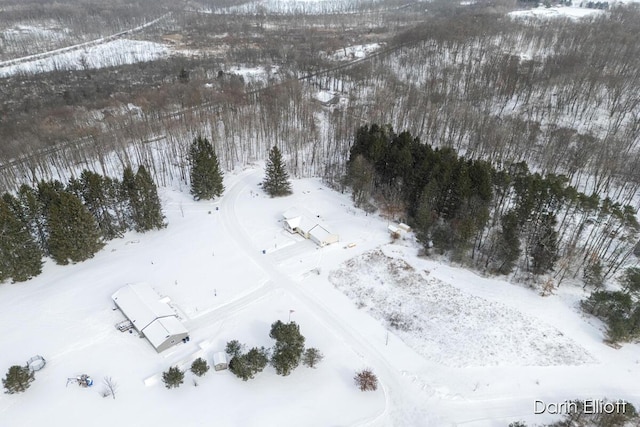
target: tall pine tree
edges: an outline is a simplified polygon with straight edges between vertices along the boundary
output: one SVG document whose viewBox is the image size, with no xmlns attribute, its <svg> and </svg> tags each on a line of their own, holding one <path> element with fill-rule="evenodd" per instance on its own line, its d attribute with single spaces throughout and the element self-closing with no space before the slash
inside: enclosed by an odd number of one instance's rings
<svg viewBox="0 0 640 427">
<path fill-rule="evenodd" d="M 165 227 L 164 217 L 160 200 L 157 191 L 156 185 L 148 172 L 144 166 L 140 166 L 135 177 L 135 182 L 140 203 L 140 207 L 136 221 L 135 227 L 136 231 L 144 232 L 153 229 L 160 229 Z"/>
<path fill-rule="evenodd" d="M 41 250 L 45 255 L 48 254 L 47 240 L 46 221 L 44 207 L 39 197 L 38 192 L 28 185 L 24 184 L 19 188 L 18 197 L 22 210 L 22 220 L 27 226 L 29 231 L 35 238 Z"/>
<path fill-rule="evenodd" d="M 94 217 L 104 238 L 109 240 L 117 237 L 121 237 L 126 228 L 125 224 L 118 218 L 117 210 L 118 206 L 117 193 L 113 191 L 114 183 L 112 179 L 90 171 L 84 170 L 81 174 L 80 179 L 72 179 L 68 185 L 68 189 L 82 200 L 84 204 Z"/>
<path fill-rule="evenodd" d="M 10 278 L 15 282 L 21 281 L 25 281 L 41 273 L 42 264 L 42 252 L 34 238 L 30 233 L 24 221 L 19 218 L 14 210 L 19 206 L 18 200 L 13 195 L 5 194 L 0 200 L 0 282 Z"/>
<path fill-rule="evenodd" d="M 90 258 L 104 246 L 98 226 L 94 218 L 77 196 L 65 191 L 59 191 L 49 202 L 47 208 L 47 222 L 49 233 L 49 239 L 48 244 L 50 255 L 56 263 L 64 265 L 70 262 L 79 262 Z"/>
<path fill-rule="evenodd" d="M 127 166 L 124 170 L 121 185 L 121 194 L 126 201 L 125 220 L 128 229 L 136 229 L 136 219 L 140 216 L 139 212 L 142 210 L 140 198 L 138 192 L 135 175 L 131 167 Z"/>
<path fill-rule="evenodd" d="M 266 193 L 272 197 L 291 195 L 291 186 L 288 173 L 280 151 L 275 145 L 269 152 L 269 157 L 266 164 L 266 175 L 264 180 L 262 186 Z"/>
<path fill-rule="evenodd" d="M 189 157 L 190 165 L 191 193 L 195 200 L 209 200 L 221 195 L 224 190 L 222 174 L 216 154 L 212 145 L 207 138 L 199 136 L 194 139 L 190 148 Z"/>
</svg>

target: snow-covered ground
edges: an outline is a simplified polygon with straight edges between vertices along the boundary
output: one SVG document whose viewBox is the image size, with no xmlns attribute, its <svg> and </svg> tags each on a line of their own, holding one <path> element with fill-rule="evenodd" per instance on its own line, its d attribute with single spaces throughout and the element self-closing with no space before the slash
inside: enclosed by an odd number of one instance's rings
<svg viewBox="0 0 640 427">
<path fill-rule="evenodd" d="M 152 42 L 126 39 L 118 39 L 112 41 L 58 53 L 42 58 L 25 61 L 0 67 L 0 77 L 5 77 L 16 74 L 34 74 L 56 70 L 76 70 L 101 68 L 154 60 L 164 57 L 169 54 L 169 49 L 164 45 Z"/>
<path fill-rule="evenodd" d="M 266 82 L 270 78 L 274 77 L 278 71 L 278 66 L 272 66 L 268 67 L 262 66 L 253 67 L 247 66 L 241 66 L 237 65 L 229 68 L 227 72 L 238 75 L 242 76 L 245 82 L 247 83 Z"/>
<path fill-rule="evenodd" d="M 580 19 L 586 17 L 594 16 L 605 12 L 603 10 L 579 7 L 575 6 L 561 6 L 545 7 L 544 5 L 540 5 L 539 7 L 531 9 L 515 11 L 509 13 L 509 16 L 520 19 L 541 18 L 546 19 L 563 17 L 561 18 Z"/>
<path fill-rule="evenodd" d="M 371 43 L 371 44 L 348 46 L 329 54 L 329 58 L 339 61 L 345 61 L 364 58 L 379 49 L 382 46 L 378 43 Z"/>
<path fill-rule="evenodd" d="M 471 295 L 432 276 L 428 270 L 418 270 L 404 260 L 412 255 L 405 250 L 389 245 L 350 260 L 331 275 L 331 281 L 367 311 L 385 323 L 409 345 L 427 358 L 445 366 L 461 367 L 480 366 L 541 366 L 578 365 L 593 362 L 593 358 L 569 337 L 547 323 L 509 307 L 502 303 Z"/>
<path fill-rule="evenodd" d="M 264 172 L 259 166 L 225 176 L 226 192 L 218 202 L 193 202 L 188 194 L 165 188 L 161 192 L 169 227 L 143 235 L 132 233 L 110 243 L 90 261 L 63 267 L 47 262 L 42 275 L 26 283 L 0 285 L 0 322 L 7 343 L 0 354 L 0 374 L 39 353 L 49 361 L 29 390 L 19 395 L 0 394 L 1 425 L 50 425 L 52 421 L 74 425 L 149 425 L 290 426 L 365 425 L 378 426 L 503 426 L 516 419 L 539 423 L 556 418 L 533 415 L 534 399 L 556 400 L 606 396 L 640 402 L 635 379 L 640 375 L 639 346 L 630 344 L 617 351 L 603 344 L 598 322 L 586 322 L 574 306 L 581 293 L 569 288 L 545 299 L 526 289 L 417 256 L 417 248 L 411 240 L 392 243 L 386 230 L 387 221 L 353 208 L 349 196 L 332 191 L 315 179 L 294 181 L 294 195 L 271 200 L 258 188 Z M 191 373 L 179 389 L 166 390 L 159 377 L 169 366 L 187 366 L 198 356 L 210 358 L 233 338 L 252 346 L 270 346 L 269 325 L 277 319 L 287 321 L 290 311 L 310 346 L 318 347 L 326 356 L 316 370 L 300 366 L 290 377 L 278 377 L 270 366 L 250 382 L 242 382 L 227 371 L 206 374 L 195 387 Z M 157 355 L 147 341 L 113 328 L 124 316 L 114 308 L 110 296 L 125 283 L 147 281 L 176 308 L 190 332 L 191 341 Z M 341 237 L 339 243 L 322 248 L 282 229 L 281 213 L 292 207 L 303 207 Z M 380 390 L 362 394 L 353 384 L 354 371 L 370 366 L 381 380 Z M 394 311 L 416 321 L 405 331 L 396 330 L 379 318 Z M 93 388 L 65 387 L 66 379 L 86 372 L 97 381 Z M 108 375 L 119 384 L 115 400 L 102 398 L 100 381 Z"/>
<path fill-rule="evenodd" d="M 253 14 L 258 13 L 281 14 L 285 15 L 292 14 L 328 14 L 349 12 L 376 7 L 380 0 L 351 0 L 347 1 L 341 0 L 260 0 L 222 9 L 221 12 L 226 13 L 238 13 Z"/>
</svg>

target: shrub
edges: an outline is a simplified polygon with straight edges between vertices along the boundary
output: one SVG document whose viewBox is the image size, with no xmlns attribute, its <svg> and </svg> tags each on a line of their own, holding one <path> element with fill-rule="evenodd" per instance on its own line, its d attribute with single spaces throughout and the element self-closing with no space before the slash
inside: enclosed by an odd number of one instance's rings
<svg viewBox="0 0 640 427">
<path fill-rule="evenodd" d="M 354 380 L 356 384 L 361 391 L 373 391 L 377 390 L 378 385 L 378 381 L 377 376 L 373 373 L 371 369 L 365 369 L 355 373 Z"/>
</svg>

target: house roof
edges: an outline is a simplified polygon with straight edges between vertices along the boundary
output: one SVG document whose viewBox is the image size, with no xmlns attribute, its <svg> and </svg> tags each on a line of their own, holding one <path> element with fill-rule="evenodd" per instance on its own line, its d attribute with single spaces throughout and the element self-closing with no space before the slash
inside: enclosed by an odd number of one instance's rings
<svg viewBox="0 0 640 427">
<path fill-rule="evenodd" d="M 156 349 L 163 344 L 169 337 L 184 334 L 188 334 L 187 330 L 177 317 L 175 316 L 159 318 L 154 321 L 142 330 L 143 334 L 151 343 Z"/>
<path fill-rule="evenodd" d="M 214 352 L 213 358 L 214 366 L 220 364 L 227 364 L 227 356 L 225 352 L 216 352 L 215 354 Z"/>
<path fill-rule="evenodd" d="M 156 348 L 164 342 L 170 335 L 184 334 L 188 332 L 182 324 L 175 313 L 168 304 L 162 302 L 159 295 L 146 283 L 140 283 L 138 284 L 129 284 L 119 289 L 112 297 L 116 304 L 138 331 L 142 332 L 147 338 Z"/>
<path fill-rule="evenodd" d="M 313 215 L 303 210 L 296 208 L 291 208 L 284 212 L 283 215 L 284 220 L 292 230 L 298 227 L 303 233 L 307 233 L 318 223 L 312 219 Z"/>
<path fill-rule="evenodd" d="M 318 224 L 313 227 L 309 232 L 310 237 L 312 237 L 321 242 L 325 241 L 333 237 L 333 234 L 325 228 Z"/>
<path fill-rule="evenodd" d="M 112 298 L 138 330 L 141 330 L 158 318 L 176 315 L 167 304 L 160 301 L 160 296 L 146 283 L 139 283 L 126 285 L 113 294 Z"/>
</svg>

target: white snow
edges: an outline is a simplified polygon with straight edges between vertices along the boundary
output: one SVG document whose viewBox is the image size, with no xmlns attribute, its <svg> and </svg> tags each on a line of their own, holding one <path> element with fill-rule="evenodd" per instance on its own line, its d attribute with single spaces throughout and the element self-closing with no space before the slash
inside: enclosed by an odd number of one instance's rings
<svg viewBox="0 0 640 427">
<path fill-rule="evenodd" d="M 578 365 L 594 361 L 592 357 L 571 339 L 544 321 L 524 314 L 501 303 L 470 295 L 432 276 L 428 270 L 419 271 L 405 261 L 406 251 L 400 251 L 386 255 L 390 248 L 384 247 L 350 260 L 331 275 L 331 281 L 339 288 L 374 316 L 385 323 L 408 344 L 430 360 L 442 365 L 458 367 L 503 365 L 528 366 Z"/>
<path fill-rule="evenodd" d="M 34 74 L 56 70 L 76 70 L 101 68 L 154 60 L 168 56 L 169 50 L 166 46 L 153 42 L 124 39 L 118 39 L 112 41 L 53 54 L 42 58 L 30 60 L 0 67 L 0 77 L 5 77 L 16 74 Z"/>
<path fill-rule="evenodd" d="M 336 96 L 334 92 L 325 90 L 320 90 L 313 94 L 313 98 L 323 103 L 327 103 L 333 99 Z"/>
<path fill-rule="evenodd" d="M 377 50 L 382 46 L 378 43 L 372 43 L 368 44 L 348 46 L 341 49 L 337 50 L 329 55 L 331 59 L 339 61 L 344 61 L 364 58 Z"/>
<path fill-rule="evenodd" d="M 0 317 L 5 343 L 0 354 L 0 374 L 40 353 L 48 362 L 27 392 L 15 395 L 0 394 L 0 417 L 3 425 L 51 425 L 53 419 L 65 424 L 183 426 L 207 425 L 228 426 L 316 426 L 341 425 L 400 426 L 503 426 L 520 418 L 531 424 L 552 421 L 558 416 L 535 416 L 532 409 L 534 400 L 562 401 L 577 398 L 621 398 L 640 403 L 636 380 L 640 374 L 639 346 L 633 343 L 616 350 L 603 344 L 599 321 L 586 321 L 575 306 L 583 290 L 569 287 L 543 299 L 534 291 L 417 256 L 417 248 L 410 238 L 391 244 L 385 220 L 353 208 L 349 195 L 334 192 L 315 179 L 293 181 L 293 196 L 269 199 L 258 186 L 265 172 L 257 168 L 225 175 L 225 194 L 215 202 L 194 202 L 188 194 L 166 188 L 161 193 L 169 227 L 142 235 L 133 232 L 109 244 L 93 258 L 77 265 L 59 266 L 47 261 L 42 275 L 25 283 L 0 285 Z M 315 370 L 301 366 L 288 377 L 278 377 L 270 366 L 247 383 L 236 378 L 228 371 L 210 372 L 198 380 L 189 372 L 182 387 L 167 391 L 161 381 L 161 373 L 173 365 L 186 369 L 199 356 L 211 363 L 228 340 L 237 339 L 249 346 L 272 346 L 268 328 L 275 319 L 299 323 L 308 347 L 318 347 L 326 357 Z M 150 282 L 158 293 L 168 297 L 189 331 L 191 341 L 158 354 L 147 341 L 113 327 L 124 317 L 114 306 L 110 296 L 128 282 Z M 341 242 L 322 248 L 282 229 L 282 213 L 292 206 L 302 206 L 340 234 Z M 362 393 L 352 384 L 355 370 L 370 366 L 381 380 L 378 392 Z M 118 384 L 115 400 L 100 397 L 102 377 L 111 376 Z M 87 373 L 97 382 L 91 389 L 65 385 L 66 379 Z M 404 332 L 389 326 L 382 318 L 397 311 L 396 323 L 410 325 Z"/>
<path fill-rule="evenodd" d="M 374 8 L 381 0 L 351 0 L 347 1 L 341 0 L 261 0 L 227 8 L 220 10 L 224 13 L 238 13 L 253 14 L 258 13 L 281 14 L 285 15 L 292 14 L 326 14 L 352 12 L 357 10 Z"/>
<path fill-rule="evenodd" d="M 514 18 L 524 19 L 537 18 L 545 19 L 562 18 L 579 19 L 597 15 L 603 13 L 603 10 L 579 7 L 575 6 L 561 6 L 545 7 L 544 5 L 540 5 L 539 7 L 531 9 L 510 12 L 508 15 Z"/>
<path fill-rule="evenodd" d="M 278 71 L 278 67 L 274 66 L 269 67 L 257 66 L 255 67 L 239 65 L 235 65 L 230 67 L 227 71 L 229 73 L 238 75 L 242 76 L 246 83 L 266 82 L 270 78 L 274 76 Z"/>
</svg>

